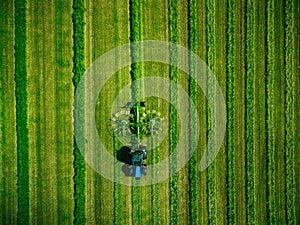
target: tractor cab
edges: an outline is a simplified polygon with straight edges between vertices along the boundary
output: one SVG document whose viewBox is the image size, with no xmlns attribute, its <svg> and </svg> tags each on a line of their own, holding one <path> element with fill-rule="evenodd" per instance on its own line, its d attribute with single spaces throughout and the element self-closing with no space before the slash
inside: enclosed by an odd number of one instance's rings
<svg viewBox="0 0 300 225">
<path fill-rule="evenodd" d="M 142 174 L 146 175 L 146 164 L 144 164 L 144 160 L 147 158 L 146 147 L 147 146 L 139 146 L 139 148 L 135 149 L 136 148 L 131 148 L 132 161 L 131 174 L 132 175 L 134 174 L 136 179 L 140 179 Z"/>
</svg>

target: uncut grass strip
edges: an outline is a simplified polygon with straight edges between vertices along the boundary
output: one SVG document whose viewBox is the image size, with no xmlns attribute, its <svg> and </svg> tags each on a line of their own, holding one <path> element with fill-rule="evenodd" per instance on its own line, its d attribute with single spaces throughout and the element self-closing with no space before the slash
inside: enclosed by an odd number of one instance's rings
<svg viewBox="0 0 300 225">
<path fill-rule="evenodd" d="M 294 43 L 294 15 L 293 11 L 295 10 L 294 6 L 294 2 L 291 0 L 286 0 L 285 5 L 285 52 L 285 77 L 286 85 L 285 108 L 285 141 L 286 175 L 286 200 L 287 220 L 287 224 L 296 224 L 295 205 L 295 176 L 294 172 L 295 164 L 294 166 L 295 136 L 295 126 L 294 122 L 295 118 L 295 102 L 294 95 L 295 97 L 294 78 L 294 64 L 293 59 L 295 54 Z"/>
<path fill-rule="evenodd" d="M 73 35 L 74 45 L 73 49 L 74 53 L 73 61 L 74 65 L 73 71 L 74 75 L 73 79 L 73 83 L 76 89 L 80 79 L 83 75 L 85 70 L 84 55 L 85 44 L 84 39 L 84 25 L 85 27 L 84 19 L 85 9 L 84 0 L 73 0 L 73 13 L 72 17 L 73 21 Z M 85 171 L 86 173 L 85 163 L 84 159 L 75 143 L 74 150 L 74 164 L 73 162 L 75 173 L 74 178 L 74 197 L 75 201 L 74 216 L 74 224 L 85 224 L 86 220 L 85 215 L 85 197 L 84 193 L 85 187 Z M 79 119 L 83 120 L 82 115 L 85 114 L 81 111 L 79 115 L 81 115 Z M 84 128 L 82 127 L 80 132 L 84 132 Z"/>
<path fill-rule="evenodd" d="M 216 42 L 215 38 L 216 34 L 215 25 L 215 2 L 211 0 L 206 1 L 206 22 L 207 44 L 207 60 L 208 66 L 213 72 L 215 69 L 215 60 L 216 54 L 214 46 Z M 207 169 L 207 200 L 208 208 L 207 206 L 208 214 L 208 224 L 216 224 L 217 220 L 216 209 L 216 166 L 214 161 Z M 207 108 L 207 136 L 211 136 L 211 143 L 213 149 L 215 142 L 214 144 L 215 133 L 211 133 L 215 125 L 210 120 L 209 114 L 214 116 L 215 110 L 212 106 L 210 113 Z M 215 91 L 215 87 L 211 84 L 211 80 L 208 78 L 207 82 L 208 82 L 207 88 L 209 93 L 208 97 L 211 102 L 215 102 L 214 95 Z"/>
<path fill-rule="evenodd" d="M 235 119 L 235 112 L 236 114 L 235 105 L 235 67 L 236 56 L 235 47 L 236 44 L 235 35 L 236 32 L 235 27 L 236 20 L 235 15 L 236 14 L 235 7 L 235 0 L 228 0 L 228 9 L 227 32 L 227 76 L 226 87 L 227 109 L 227 134 L 226 138 L 227 160 L 227 198 L 227 219 L 229 224 L 236 224 L 236 171 L 236 167 L 235 163 L 236 159 L 235 154 L 235 147 L 236 149 L 235 140 L 236 135 L 235 126 L 236 126 Z"/>
<path fill-rule="evenodd" d="M 275 104 L 274 96 L 275 62 L 275 4 L 274 0 L 269 0 L 267 3 L 267 39 L 267 66 L 266 87 L 267 99 L 266 103 L 267 113 L 266 127 L 267 131 L 267 175 L 268 179 L 267 186 L 268 190 L 267 192 L 268 220 L 270 224 L 277 224 L 276 213 L 276 202 L 275 196 L 276 192 L 275 187 L 275 156 L 274 133 L 274 102 Z"/>
<path fill-rule="evenodd" d="M 199 201 L 198 194 L 198 180 L 197 157 L 197 152 L 198 154 L 197 147 L 190 159 L 189 166 L 189 194 L 190 220 L 190 224 L 199 224 L 199 210 L 198 199 Z M 196 10 L 197 4 L 195 0 L 188 0 L 188 42 L 189 50 L 194 52 L 197 47 L 197 32 L 196 25 L 197 27 L 196 16 Z M 195 129 L 196 129 L 194 121 L 195 121 L 197 116 L 195 112 L 190 109 L 189 112 L 189 116 L 190 138 L 189 143 L 190 151 L 198 144 L 194 142 L 193 138 L 195 135 Z M 195 105 L 197 105 L 197 90 L 195 81 L 189 76 L 189 94 L 191 98 Z M 191 75 L 195 73 L 195 59 L 190 56 L 189 60 L 190 70 Z"/>
<path fill-rule="evenodd" d="M 255 157 L 254 159 L 255 151 L 255 143 L 254 136 L 255 138 L 254 121 L 255 114 L 254 109 L 254 94 L 255 84 L 254 80 L 255 54 L 254 56 L 255 48 L 255 24 L 254 15 L 255 5 L 253 0 L 248 0 L 246 4 L 247 8 L 246 9 L 246 79 L 245 83 L 246 87 L 245 101 L 246 105 L 245 120 L 245 133 L 246 165 L 246 179 L 247 187 L 246 191 L 247 195 L 246 203 L 247 207 L 246 210 L 247 224 L 255 224 L 255 215 L 256 217 L 255 208 Z"/>
<path fill-rule="evenodd" d="M 179 223 L 178 211 L 179 209 L 178 183 L 178 179 L 179 175 L 178 172 L 171 177 L 169 181 L 170 195 L 170 223 L 175 225 Z M 169 41 L 176 44 L 178 43 L 178 0 L 169 0 Z M 169 112 L 169 118 L 170 122 L 169 129 L 169 148 L 170 154 L 173 152 L 177 145 L 178 141 L 178 123 L 177 112 L 173 105 L 171 106 Z M 171 46 L 170 51 L 170 62 L 176 65 L 178 62 L 178 58 L 177 51 L 176 47 Z M 176 83 L 178 82 L 179 74 L 177 67 L 170 66 L 170 79 Z M 178 91 L 176 87 L 170 87 L 170 99 L 175 103 L 173 104 L 178 104 Z M 170 173 L 172 174 L 177 168 L 177 157 L 175 154 L 175 162 L 170 158 L 169 162 L 170 164 Z"/>
<path fill-rule="evenodd" d="M 18 211 L 17 220 L 18 224 L 29 224 L 29 186 L 28 143 L 27 111 L 27 92 L 26 88 L 27 82 L 26 59 L 26 0 L 15 0 L 15 81 L 16 87 L 15 91 L 16 99 L 16 115 L 17 147 L 17 155 L 18 177 L 17 186 L 18 184 Z"/>
</svg>

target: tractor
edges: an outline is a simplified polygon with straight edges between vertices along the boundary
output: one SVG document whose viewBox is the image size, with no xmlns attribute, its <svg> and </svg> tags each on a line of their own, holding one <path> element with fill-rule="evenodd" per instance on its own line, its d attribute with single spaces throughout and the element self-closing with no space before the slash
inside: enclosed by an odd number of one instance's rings
<svg viewBox="0 0 300 225">
<path fill-rule="evenodd" d="M 116 135 L 120 136 L 118 137 L 130 136 L 130 143 L 129 150 L 130 157 L 129 176 L 133 176 L 137 179 L 140 179 L 142 174 L 146 175 L 147 171 L 147 167 L 144 161 L 147 159 L 147 147 L 142 145 L 141 141 L 143 136 L 146 136 L 158 134 L 158 131 L 161 130 L 159 126 L 161 120 L 158 116 L 158 114 L 155 110 L 151 111 L 145 111 L 146 103 L 144 102 L 139 102 L 135 104 L 128 102 L 125 106 L 121 107 L 123 110 L 115 114 L 111 121 L 112 121 L 112 127 Z"/>
</svg>

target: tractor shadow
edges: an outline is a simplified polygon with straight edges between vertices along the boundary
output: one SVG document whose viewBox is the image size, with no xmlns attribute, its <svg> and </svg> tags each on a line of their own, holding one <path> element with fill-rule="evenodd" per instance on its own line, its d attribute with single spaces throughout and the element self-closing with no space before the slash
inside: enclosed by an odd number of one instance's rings
<svg viewBox="0 0 300 225">
<path fill-rule="evenodd" d="M 117 156 L 116 156 L 118 161 L 122 162 L 126 164 L 131 164 L 131 155 L 129 154 L 130 152 L 130 148 L 128 146 L 124 146 L 120 148 L 117 152 Z"/>
<path fill-rule="evenodd" d="M 133 169 L 131 165 L 131 160 L 132 160 L 130 152 L 130 148 L 127 146 L 122 146 L 117 152 L 117 160 L 125 164 L 122 167 L 122 172 L 123 172 L 125 176 L 132 177 L 134 177 L 134 174 L 132 170 Z"/>
</svg>

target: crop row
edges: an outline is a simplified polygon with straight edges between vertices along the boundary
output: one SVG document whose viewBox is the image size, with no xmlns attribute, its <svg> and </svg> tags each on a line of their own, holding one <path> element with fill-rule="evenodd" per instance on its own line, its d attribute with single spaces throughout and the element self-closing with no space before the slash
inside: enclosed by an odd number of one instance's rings
<svg viewBox="0 0 300 225">
<path fill-rule="evenodd" d="M 236 179 L 235 150 L 235 138 L 236 134 L 235 127 L 235 60 L 236 62 L 235 53 L 235 46 L 236 42 L 235 37 L 235 0 L 228 0 L 228 10 L 227 33 L 227 79 L 226 83 L 227 113 L 227 137 L 226 141 L 227 157 L 227 177 L 228 181 L 227 196 L 228 224 L 236 224 L 236 197 L 235 199 L 236 189 L 235 187 L 236 183 Z"/>
<path fill-rule="evenodd" d="M 215 46 L 216 42 L 215 37 L 216 33 L 215 28 L 215 2 L 212 0 L 208 0 L 206 3 L 206 22 L 207 44 L 207 63 L 209 67 L 213 72 L 215 67 Z M 214 161 L 207 169 L 207 193 L 208 215 L 208 224 L 216 224 L 216 177 L 215 179 L 216 167 Z M 215 133 L 213 129 L 215 125 L 214 121 L 210 119 L 209 115 L 209 111 L 207 108 L 207 122 L 208 126 L 207 131 L 207 136 L 211 136 L 210 146 L 208 148 L 214 149 L 215 141 Z M 210 102 L 215 102 L 215 86 L 212 82 L 210 76 L 207 79 L 207 89 L 208 95 L 207 97 Z M 211 117 L 213 117 L 215 113 L 215 108 L 216 107 L 212 106 L 210 112 Z"/>
<path fill-rule="evenodd" d="M 245 101 L 246 107 L 246 113 L 245 132 L 246 138 L 245 142 L 246 152 L 246 166 L 247 170 L 246 174 L 247 186 L 247 197 L 246 201 L 247 205 L 246 214 L 247 220 L 247 224 L 255 224 L 255 162 L 254 158 L 255 148 L 254 135 L 255 137 L 254 124 L 254 114 L 255 116 L 254 107 L 254 89 L 255 81 L 254 76 L 255 60 L 254 56 L 255 48 L 255 22 L 254 17 L 255 13 L 254 0 L 248 0 L 246 10 L 246 65 L 247 69 L 246 78 L 246 97 Z"/>
<path fill-rule="evenodd" d="M 18 214 L 17 216 L 18 224 L 29 224 L 29 173 L 28 156 L 29 152 L 28 145 L 28 138 L 27 115 L 27 93 L 26 88 L 27 82 L 26 59 L 26 0 L 16 0 L 15 3 L 15 72 L 15 76 L 16 88 L 15 92 L 16 96 L 16 120 L 17 142 L 17 151 L 18 185 Z"/>
<path fill-rule="evenodd" d="M 84 54 L 84 48 L 85 44 L 84 39 L 84 27 L 85 25 L 84 20 L 85 8 L 84 4 L 84 0 L 73 0 L 73 9 L 74 11 L 72 16 L 73 20 L 73 24 L 74 34 L 73 32 L 74 46 L 73 48 L 74 54 L 73 60 L 74 64 L 73 71 L 74 75 L 73 79 L 73 83 L 76 88 L 85 71 Z M 74 224 L 85 224 L 86 219 L 85 214 L 85 162 L 83 157 L 80 152 L 77 145 L 75 143 L 74 152 L 74 168 L 75 172 L 74 179 L 74 194 L 75 204 L 74 215 L 75 219 Z M 79 116 L 78 119 L 83 120 L 85 119 L 81 116 L 85 114 L 81 111 L 82 112 L 75 112 Z M 84 133 L 84 127 L 79 127 L 80 131 Z"/>
<path fill-rule="evenodd" d="M 170 107 L 169 114 L 169 118 L 170 123 L 169 128 L 169 154 L 172 154 L 176 147 L 178 142 L 178 124 L 177 111 L 174 107 L 178 102 L 178 92 L 177 87 L 171 86 L 170 89 L 170 98 L 174 105 Z M 179 202 L 178 197 L 179 199 L 178 192 L 178 173 L 176 173 L 169 179 L 170 197 L 170 224 L 178 224 L 178 216 Z M 171 43 L 178 43 L 178 0 L 170 0 L 169 3 L 169 35 L 170 35 L 169 39 Z M 177 49 L 175 46 L 171 46 L 170 51 L 170 64 L 177 65 L 178 60 Z M 177 67 L 173 66 L 170 66 L 170 79 L 176 83 L 178 82 L 178 77 L 179 75 Z M 173 173 L 177 168 L 177 156 L 176 154 L 174 162 L 170 157 L 170 172 Z"/>
<path fill-rule="evenodd" d="M 294 80 L 293 71 L 293 57 L 295 53 L 294 44 L 294 35 L 293 37 L 294 29 L 294 23 L 293 0 L 287 0 L 285 4 L 286 5 L 285 20 L 285 34 L 286 32 L 285 41 L 285 48 L 286 52 L 285 61 L 285 69 L 286 87 L 285 110 L 285 134 L 286 132 L 285 141 L 285 146 L 286 168 L 286 198 L 287 220 L 287 224 L 296 224 L 295 217 L 295 200 L 294 167 L 294 152 L 295 148 L 294 143 L 295 139 L 294 128 L 294 114 L 295 110 L 294 103 L 294 92 L 295 92 L 293 84 Z"/>
<path fill-rule="evenodd" d="M 189 196 L 190 202 L 189 200 L 190 212 L 190 224 L 199 224 L 199 215 L 198 210 L 199 212 L 198 199 L 198 180 L 197 157 L 197 143 L 195 143 L 194 138 L 196 134 L 196 129 L 194 121 L 198 115 L 190 107 L 189 124 L 190 135 L 189 146 L 191 152 L 195 148 L 193 155 L 189 155 L 191 156 L 189 164 Z M 196 6 L 196 0 L 188 0 L 188 42 L 189 50 L 194 52 L 196 50 L 197 42 L 197 37 Z M 192 101 L 197 105 L 197 89 L 195 81 L 190 77 L 195 74 L 195 58 L 191 55 L 189 59 L 189 63 L 190 67 L 189 70 L 190 74 L 189 81 L 189 94 Z"/>
<path fill-rule="evenodd" d="M 276 224 L 276 205 L 275 196 L 276 192 L 275 187 L 275 156 L 274 133 L 274 85 L 275 63 L 275 19 L 274 4 L 274 0 L 269 0 L 267 3 L 267 56 L 267 75 L 266 79 L 267 101 L 267 118 L 266 122 L 267 136 L 267 157 L 268 173 L 267 171 L 268 183 L 267 187 L 268 199 L 267 203 L 268 207 L 268 219 L 270 224 Z"/>
</svg>

